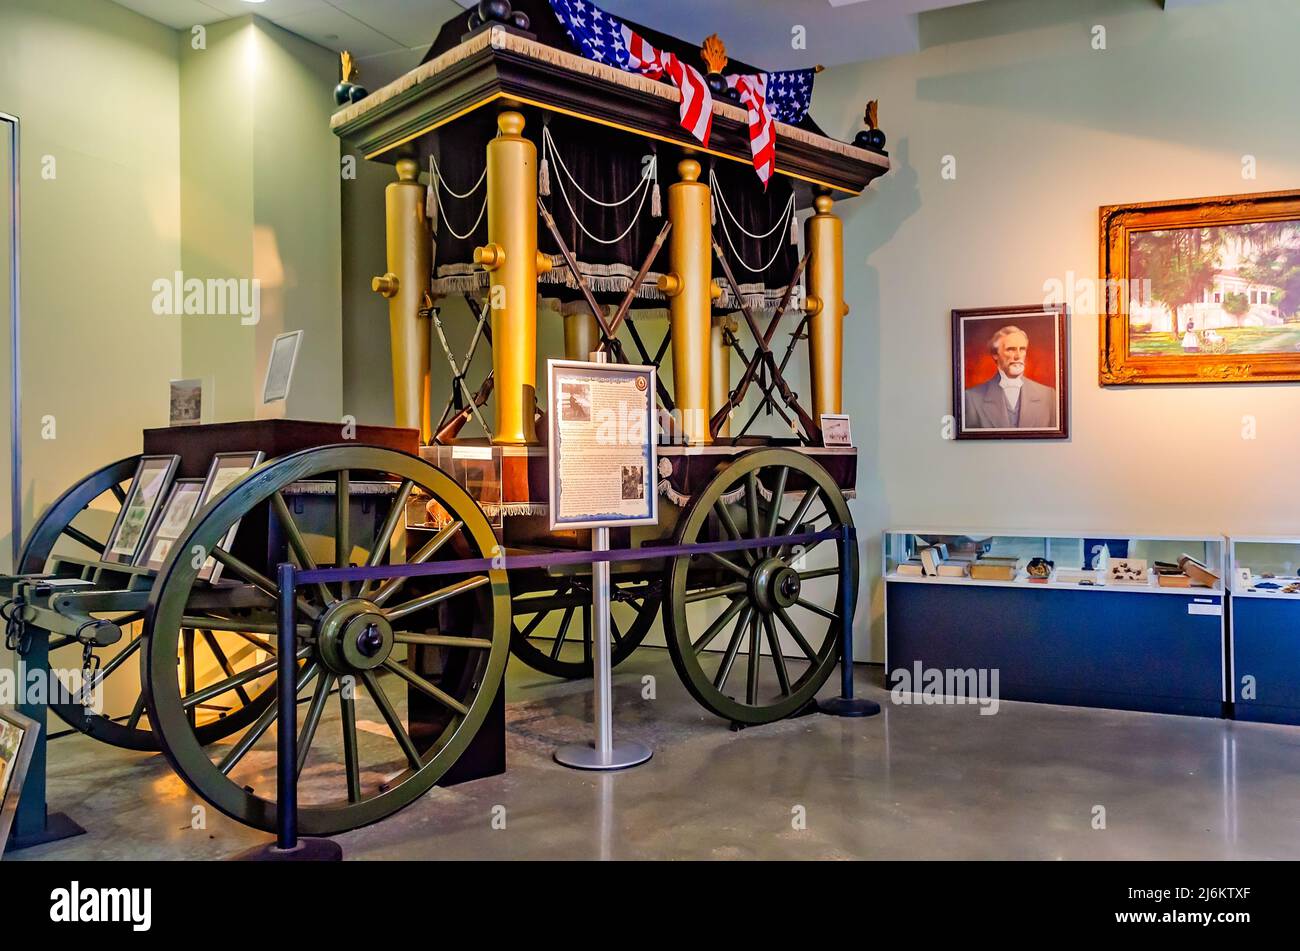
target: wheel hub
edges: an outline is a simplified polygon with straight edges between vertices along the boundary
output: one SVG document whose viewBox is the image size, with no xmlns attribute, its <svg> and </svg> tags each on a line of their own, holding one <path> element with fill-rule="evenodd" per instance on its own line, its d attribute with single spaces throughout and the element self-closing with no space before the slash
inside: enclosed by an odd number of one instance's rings
<svg viewBox="0 0 1300 951">
<path fill-rule="evenodd" d="M 771 613 L 777 609 L 787 609 L 797 601 L 801 592 L 801 580 L 797 571 L 781 559 L 773 557 L 760 562 L 753 570 L 750 583 L 753 600 L 758 607 L 765 612 Z"/>
<path fill-rule="evenodd" d="M 357 597 L 335 603 L 318 621 L 318 644 L 322 661 L 334 673 L 344 675 L 381 666 L 392 653 L 394 642 L 392 627 L 380 608 L 372 602 Z"/>
</svg>

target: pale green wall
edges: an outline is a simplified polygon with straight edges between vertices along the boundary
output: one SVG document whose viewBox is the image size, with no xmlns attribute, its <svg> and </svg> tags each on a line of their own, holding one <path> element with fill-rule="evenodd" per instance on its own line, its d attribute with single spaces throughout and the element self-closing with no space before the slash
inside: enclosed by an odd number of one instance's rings
<svg viewBox="0 0 1300 951">
<path fill-rule="evenodd" d="M 173 31 L 104 0 L 5 0 L 0 6 L 0 109 L 22 118 L 24 491 L 25 526 L 64 488 L 101 464 L 139 451 L 141 427 L 167 423 L 168 381 L 180 371 L 181 326 L 178 321 L 152 313 L 152 281 L 173 272 L 180 261 L 178 169 L 179 151 L 178 72 Z M 0 515 L 0 545 L 7 554 L 11 528 L 7 501 Z M 53 417 L 55 439 L 42 439 L 42 418 Z M 55 178 L 43 178 L 47 155 L 53 159 Z M 5 393 L 9 390 L 7 349 L 2 361 Z"/>
<path fill-rule="evenodd" d="M 251 279 L 261 281 L 260 322 L 246 325 L 238 316 L 185 317 L 184 365 L 185 375 L 215 381 L 215 421 L 286 415 L 296 418 L 338 419 L 341 414 L 341 272 L 338 144 L 328 125 L 337 66 L 335 55 L 257 17 L 247 16 L 207 27 L 206 48 L 195 49 L 190 33 L 179 33 L 181 72 L 182 257 L 186 277 Z M 263 408 L 260 395 L 272 339 L 282 331 L 306 330 L 288 403 Z"/>
<path fill-rule="evenodd" d="M 950 309 L 1040 302 L 1049 279 L 1097 277 L 1099 205 L 1282 189 L 1300 186 L 1300 125 L 1295 122 L 1294 63 L 1300 40 L 1300 5 L 1290 0 L 1233 0 L 1167 12 L 1143 0 L 989 0 L 922 17 L 920 54 L 831 70 L 819 77 L 814 115 L 830 134 L 847 139 L 857 130 L 864 101 L 878 97 L 895 169 L 858 200 L 844 203 L 849 298 L 854 309 L 847 321 L 848 406 L 864 456 L 855 506 L 871 585 L 871 611 L 859 611 L 860 641 L 871 625 L 873 656 L 882 655 L 879 531 L 890 526 L 1106 530 L 1128 533 L 1300 533 L 1300 510 L 1291 502 L 1300 450 L 1294 435 L 1300 392 L 1293 385 L 1100 388 L 1097 382 L 1098 323 L 1094 314 L 1074 313 L 1071 337 L 1072 439 L 1068 442 L 952 442 L 941 439 L 942 418 L 950 412 Z M 939 171 L 945 155 L 957 158 L 957 180 L 944 181 Z M 1244 154 L 1257 156 L 1258 180 L 1242 180 Z M 1091 49 L 1093 25 L 1106 26 L 1107 50 Z M 1257 418 L 1258 439 L 1242 440 L 1243 416 Z"/>
</svg>

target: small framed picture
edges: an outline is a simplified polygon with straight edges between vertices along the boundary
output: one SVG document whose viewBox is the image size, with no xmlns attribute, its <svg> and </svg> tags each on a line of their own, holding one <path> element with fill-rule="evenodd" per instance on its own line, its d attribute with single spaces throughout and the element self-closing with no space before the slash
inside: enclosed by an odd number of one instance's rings
<svg viewBox="0 0 1300 951">
<path fill-rule="evenodd" d="M 1068 439 L 1068 312 L 1065 305 L 1032 305 L 952 311 L 953 414 L 957 439 Z"/>
<path fill-rule="evenodd" d="M 180 460 L 176 455 L 142 456 L 121 509 L 110 533 L 102 557 L 105 562 L 129 565 L 133 563 L 152 524 Z"/>
<path fill-rule="evenodd" d="M 195 511 L 201 509 L 233 483 L 245 475 L 262 462 L 264 455 L 262 451 L 219 453 L 215 455 L 209 469 Z M 220 579 L 223 565 L 211 557 L 199 572 L 198 578 L 214 583 Z M 218 545 L 228 552 L 233 543 L 239 527 L 239 522 L 235 522 Z"/>
<path fill-rule="evenodd" d="M 851 431 L 850 418 L 848 414 L 821 414 L 820 421 L 823 441 L 823 445 L 827 447 L 839 446 L 844 447 L 849 447 L 853 446 Z"/>
<path fill-rule="evenodd" d="M 33 752 L 39 736 L 40 726 L 33 720 L 19 714 L 10 707 L 0 707 L 0 853 L 7 841 L 13 823 Z"/>
<path fill-rule="evenodd" d="M 203 379 L 198 379 L 170 380 L 169 426 L 178 426 L 199 424 L 202 420 L 203 404 Z"/>
<path fill-rule="evenodd" d="M 263 389 L 263 404 L 287 400 L 298 353 L 304 332 L 300 330 L 278 335 L 273 341 Z"/>
<path fill-rule="evenodd" d="M 185 479 L 175 481 L 158 518 L 136 558 L 136 565 L 156 571 L 161 568 L 176 541 L 181 537 L 198 508 L 204 485 L 204 479 Z"/>
</svg>

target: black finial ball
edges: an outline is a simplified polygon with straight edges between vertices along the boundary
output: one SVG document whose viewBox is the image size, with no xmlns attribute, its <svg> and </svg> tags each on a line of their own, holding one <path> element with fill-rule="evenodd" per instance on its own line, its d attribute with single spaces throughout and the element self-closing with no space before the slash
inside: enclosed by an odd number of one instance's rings
<svg viewBox="0 0 1300 951">
<path fill-rule="evenodd" d="M 531 21 L 527 13 L 523 11 L 513 11 L 509 17 L 509 23 L 514 27 L 523 32 L 529 32 L 531 25 Z"/>
<path fill-rule="evenodd" d="M 858 132 L 854 140 L 854 146 L 878 152 L 883 151 L 886 143 L 885 133 L 879 129 L 869 129 Z"/>
<path fill-rule="evenodd" d="M 480 0 L 477 9 L 479 15 L 484 22 L 506 22 L 511 13 L 511 3 L 507 0 Z"/>
<path fill-rule="evenodd" d="M 711 92 L 716 96 L 726 96 L 729 91 L 725 77 L 720 73 L 711 73 L 707 75 L 706 80 Z"/>
</svg>

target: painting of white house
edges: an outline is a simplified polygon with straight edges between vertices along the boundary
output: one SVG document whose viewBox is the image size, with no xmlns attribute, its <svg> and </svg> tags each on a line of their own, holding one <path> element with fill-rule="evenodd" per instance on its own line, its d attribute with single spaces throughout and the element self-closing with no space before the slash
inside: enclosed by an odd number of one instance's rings
<svg viewBox="0 0 1300 951">
<path fill-rule="evenodd" d="M 1129 353 L 1136 355 L 1260 354 L 1300 352 L 1300 221 L 1271 221 L 1233 225 L 1133 232 L 1129 244 Z"/>
</svg>

